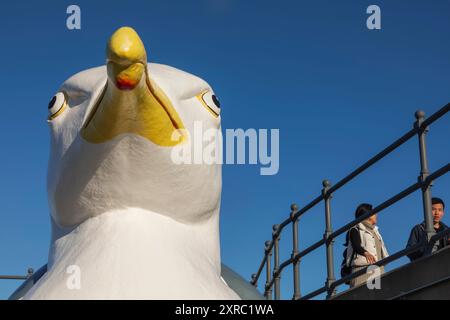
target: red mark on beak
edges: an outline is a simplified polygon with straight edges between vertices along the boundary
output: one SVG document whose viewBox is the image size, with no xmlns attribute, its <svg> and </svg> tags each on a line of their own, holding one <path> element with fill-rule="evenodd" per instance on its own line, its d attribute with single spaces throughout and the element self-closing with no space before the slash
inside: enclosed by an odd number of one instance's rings
<svg viewBox="0 0 450 320">
<path fill-rule="evenodd" d="M 138 82 L 130 79 L 129 78 L 125 78 L 117 77 L 116 80 L 116 86 L 121 90 L 131 90 L 135 88 Z"/>
</svg>

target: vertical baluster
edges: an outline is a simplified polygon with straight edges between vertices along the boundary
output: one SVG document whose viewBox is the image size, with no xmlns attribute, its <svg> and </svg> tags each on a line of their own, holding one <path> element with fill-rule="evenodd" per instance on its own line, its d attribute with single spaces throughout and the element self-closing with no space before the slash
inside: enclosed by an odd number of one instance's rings
<svg viewBox="0 0 450 320">
<path fill-rule="evenodd" d="M 272 249 L 270 249 L 271 241 L 266 241 L 265 244 L 266 265 L 266 277 L 265 292 L 264 296 L 265 296 L 267 300 L 272 300 L 272 289 L 270 285 L 271 279 L 271 263 Z"/>
<path fill-rule="evenodd" d="M 274 252 L 274 270 L 273 274 L 274 278 L 275 294 L 275 300 L 279 300 L 280 298 L 280 281 L 281 275 L 279 271 L 279 242 L 280 238 L 279 229 L 279 225 L 273 225 L 273 230 Z"/>
<path fill-rule="evenodd" d="M 324 180 L 322 184 L 323 184 L 322 195 L 323 193 L 325 204 L 325 215 L 326 227 L 324 237 L 326 241 L 326 247 L 327 269 L 327 277 L 326 284 L 328 293 L 327 298 L 331 298 L 335 294 L 335 290 L 331 286 L 335 279 L 334 272 L 334 268 L 333 247 L 334 239 L 329 239 L 333 231 L 331 223 L 331 209 L 330 202 L 332 195 L 327 193 L 331 186 L 329 180 Z"/>
<path fill-rule="evenodd" d="M 293 264 L 293 271 L 294 291 L 293 300 L 297 300 L 301 297 L 300 282 L 300 259 L 294 260 L 297 255 L 298 255 L 299 251 L 298 244 L 298 219 L 295 219 L 295 215 L 298 210 L 298 206 L 295 204 L 291 204 L 291 212 L 290 217 L 292 222 L 293 240 L 293 249 L 291 257 L 294 261 Z"/>
<path fill-rule="evenodd" d="M 428 241 L 435 233 L 433 225 L 432 207 L 431 198 L 431 184 L 422 187 L 422 193 L 423 207 L 425 226 L 425 232 L 426 230 Z M 420 175 L 418 178 L 421 182 L 425 181 L 429 174 L 427 155 L 426 148 L 426 135 L 429 129 L 427 127 L 418 131 L 419 146 L 420 158 L 421 170 Z M 414 114 L 417 120 L 415 123 L 416 128 L 420 128 L 420 127 L 425 120 L 425 113 L 422 111 L 418 111 Z"/>
</svg>

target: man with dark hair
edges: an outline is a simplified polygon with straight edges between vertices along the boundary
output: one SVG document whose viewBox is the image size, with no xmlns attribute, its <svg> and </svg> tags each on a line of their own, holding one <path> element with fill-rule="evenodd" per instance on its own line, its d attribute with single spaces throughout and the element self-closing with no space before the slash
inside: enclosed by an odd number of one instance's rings
<svg viewBox="0 0 450 320">
<path fill-rule="evenodd" d="M 436 198 L 432 198 L 432 211 L 434 228 L 437 233 L 444 231 L 449 228 L 441 221 L 444 215 L 445 204 L 442 199 L 434 197 Z M 427 242 L 427 234 L 425 230 L 425 222 L 423 222 L 415 226 L 411 231 L 409 239 L 406 247 L 408 248 L 413 246 L 421 242 Z M 447 237 L 442 238 L 433 245 L 432 252 L 434 252 L 443 248 L 450 245 L 450 238 Z M 421 258 L 425 254 L 426 248 L 423 248 L 408 255 L 411 261 Z"/>
</svg>

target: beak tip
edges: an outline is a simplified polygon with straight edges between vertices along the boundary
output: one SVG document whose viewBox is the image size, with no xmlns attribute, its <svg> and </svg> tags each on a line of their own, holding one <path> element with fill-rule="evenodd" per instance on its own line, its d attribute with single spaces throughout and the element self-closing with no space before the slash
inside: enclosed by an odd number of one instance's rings
<svg viewBox="0 0 450 320">
<path fill-rule="evenodd" d="M 138 62 L 146 63 L 147 58 L 146 55 L 146 51 L 143 43 L 137 32 L 133 28 L 129 27 L 121 27 L 113 33 L 111 37 L 108 42 L 107 49 L 107 60 L 122 64 L 129 64 L 133 63 Z"/>
</svg>

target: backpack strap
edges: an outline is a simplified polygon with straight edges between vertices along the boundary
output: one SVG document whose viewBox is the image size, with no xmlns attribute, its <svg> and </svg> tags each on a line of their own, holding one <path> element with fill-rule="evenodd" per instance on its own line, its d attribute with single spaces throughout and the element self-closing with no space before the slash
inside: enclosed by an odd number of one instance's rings
<svg viewBox="0 0 450 320">
<path fill-rule="evenodd" d="M 352 265 L 352 263 L 356 256 L 356 252 L 353 250 L 352 249 L 352 253 L 348 263 L 348 267 L 351 267 Z"/>
<path fill-rule="evenodd" d="M 351 230 L 356 229 L 360 235 L 360 229 L 357 224 L 349 230 L 346 235 L 346 244 L 347 250 L 349 249 L 349 245 L 351 245 L 350 238 L 350 234 Z M 351 267 L 351 265 L 356 256 L 356 253 L 352 245 L 352 253 L 350 257 L 347 262 L 347 256 L 346 259 L 346 265 L 349 267 Z"/>
</svg>

